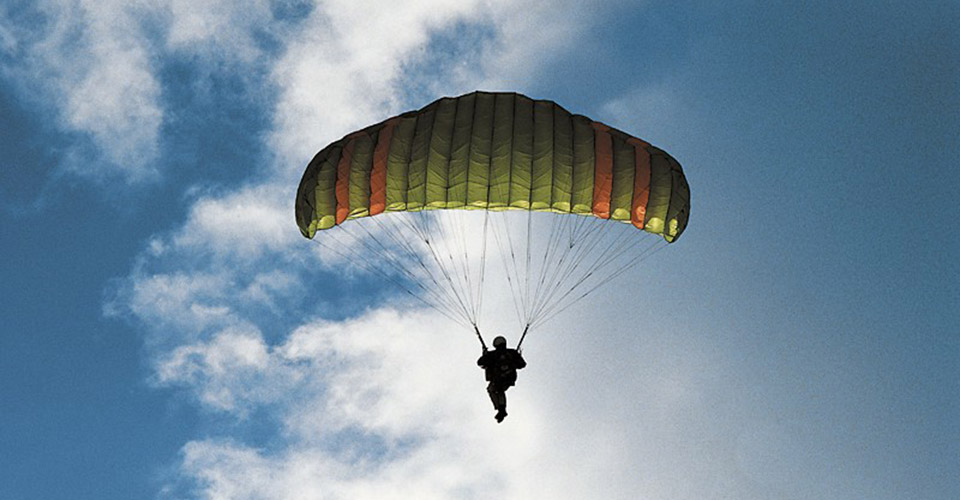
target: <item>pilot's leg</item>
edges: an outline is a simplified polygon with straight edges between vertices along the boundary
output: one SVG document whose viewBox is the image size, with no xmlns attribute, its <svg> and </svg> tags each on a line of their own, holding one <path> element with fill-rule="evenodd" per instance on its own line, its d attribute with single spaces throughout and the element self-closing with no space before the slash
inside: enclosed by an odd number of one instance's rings
<svg viewBox="0 0 960 500">
<path fill-rule="evenodd" d="M 498 422 L 500 422 L 507 416 L 506 407 L 506 403 L 505 388 L 500 387 L 499 385 L 491 381 L 487 389 L 494 407 L 498 411 L 495 417 Z"/>
<path fill-rule="evenodd" d="M 496 383 L 491 381 L 488 385 L 487 390 L 494 408 L 497 410 L 505 409 L 506 403 L 505 393 L 501 389 Z"/>
</svg>

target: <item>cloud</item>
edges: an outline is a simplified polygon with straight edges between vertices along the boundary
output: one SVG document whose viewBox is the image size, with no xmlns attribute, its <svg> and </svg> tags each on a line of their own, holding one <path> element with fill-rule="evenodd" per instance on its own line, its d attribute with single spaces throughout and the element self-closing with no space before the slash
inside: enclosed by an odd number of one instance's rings
<svg viewBox="0 0 960 500">
<path fill-rule="evenodd" d="M 429 95 L 512 85 L 520 74 L 528 78 L 577 33 L 589 28 L 589 11 L 573 3 L 539 4 L 473 0 L 468 2 L 447 0 L 392 4 L 373 1 L 275 4 L 262 0 L 250 0 L 228 6 L 220 2 L 136 2 L 68 0 L 46 0 L 34 5 L 34 16 L 5 13 L 0 24 L 0 43 L 6 53 L 14 55 L 4 64 L 3 72 L 30 101 L 57 118 L 58 127 L 79 140 L 63 165 L 75 175 L 100 181 L 118 178 L 132 184 L 155 180 L 162 174 L 163 128 L 170 115 L 162 81 L 163 63 L 177 57 L 198 55 L 205 61 L 200 67 L 243 73 L 269 71 L 280 93 L 273 118 L 274 130 L 269 139 L 286 181 L 302 168 L 303 161 L 324 144 L 357 127 L 399 111 L 407 90 L 426 85 Z M 442 53 L 449 48 L 441 35 L 470 25 L 492 27 L 481 31 L 493 34 L 477 39 L 478 47 L 459 47 L 471 61 L 425 57 L 430 49 Z M 418 76 L 421 62 L 435 66 Z"/>
<path fill-rule="evenodd" d="M 432 313 L 379 309 L 344 322 L 318 320 L 297 328 L 282 343 L 269 347 L 254 334 L 223 334 L 208 342 L 182 348 L 168 366 L 170 379 L 185 381 L 207 407 L 245 415 L 255 408 L 266 409 L 277 419 L 280 442 L 264 448 L 217 436 L 185 444 L 180 467 L 183 495 L 198 498 L 448 498 L 452 497 L 559 498 L 709 498 L 735 496 L 754 487 L 746 468 L 763 459 L 763 450 L 744 447 L 742 423 L 710 418 L 724 403 L 710 395 L 720 389 L 726 368 L 699 368 L 717 361 L 715 353 L 669 340 L 676 332 L 653 332 L 645 349 L 618 356 L 607 342 L 583 343 L 565 351 L 562 331 L 538 338 L 517 386 L 509 392 L 511 417 L 497 425 L 475 359 L 479 353 L 468 331 L 453 328 Z M 767 469 L 768 478 L 784 477 L 775 463 Z M 614 345 L 632 336 L 610 331 Z M 763 492 L 777 486 L 758 485 Z M 595 357 L 607 358 L 607 367 Z"/>
<path fill-rule="evenodd" d="M 209 341 L 179 345 L 168 354 L 160 358 L 156 364 L 155 383 L 162 386 L 180 386 L 196 392 L 197 399 L 206 408 L 222 412 L 233 412 L 240 418 L 245 418 L 249 411 L 261 405 L 287 398 L 302 376 L 296 366 L 286 367 L 271 351 L 258 330 L 251 325 L 240 325 L 217 332 Z"/>
<path fill-rule="evenodd" d="M 205 54 L 215 61 L 237 61 L 249 64 L 263 55 L 262 44 L 257 41 L 257 35 L 267 31 L 275 20 L 271 7 L 271 2 L 264 0 L 248 0 L 232 2 L 169 0 L 167 4 L 168 22 L 166 45 L 171 50 Z"/>
<path fill-rule="evenodd" d="M 77 175 L 97 179 L 115 176 L 130 182 L 139 182 L 155 178 L 159 136 L 164 114 L 160 103 L 161 88 L 153 67 L 151 43 L 142 30 L 142 23 L 151 16 L 149 9 L 137 3 L 111 1 L 94 2 L 59 0 L 48 0 L 34 6 L 42 22 L 33 24 L 26 21 L 14 24 L 7 13 L 7 20 L 12 26 L 4 40 L 16 40 L 17 58 L 3 69 L 10 80 L 19 84 L 21 92 L 56 115 L 62 129 L 88 139 L 104 157 L 102 162 L 76 162 L 66 165 Z"/>
<path fill-rule="evenodd" d="M 223 276 L 213 273 L 199 273 L 182 271 L 166 274 L 137 274 L 135 279 L 124 288 L 118 302 L 111 305 L 110 310 L 117 313 L 122 309 L 128 310 L 140 320 L 150 322 L 161 328 L 172 328 L 179 332 L 197 332 L 209 327 L 232 322 L 230 307 L 220 302 L 228 283 Z"/>
<path fill-rule="evenodd" d="M 480 81 L 483 89 L 492 90 L 514 90 L 537 86 L 541 70 L 582 41 L 584 36 L 594 29 L 600 12 L 606 10 L 591 2 L 581 2 L 570 0 L 556 0 L 549 2 L 498 2 L 492 5 L 489 14 L 496 31 L 496 36 L 482 51 L 481 57 L 477 62 L 478 70 L 465 72 L 459 76 L 469 81 Z"/>
<path fill-rule="evenodd" d="M 164 125 L 187 110 L 169 109 L 171 96 L 165 93 L 165 65 L 178 58 L 200 58 L 197 71 L 201 77 L 217 71 L 231 70 L 241 80 L 264 66 L 268 50 L 298 21 L 294 15 L 279 19 L 270 2 L 253 0 L 242 3 L 167 1 L 156 2 L 105 0 L 42 0 L 25 11 L 0 11 L 0 47 L 8 56 L 3 62 L 2 73 L 29 105 L 53 118 L 56 127 L 74 142 L 63 155 L 62 167 L 74 175 L 107 185 L 107 181 L 120 180 L 128 184 L 140 184 L 158 180 L 164 172 Z"/>
<path fill-rule="evenodd" d="M 202 196 L 192 206 L 184 226 L 172 237 L 172 245 L 182 251 L 197 253 L 213 252 L 220 258 L 254 259 L 268 253 L 282 250 L 303 242 L 299 232 L 290 230 L 294 223 L 292 206 L 296 186 L 282 186 L 274 183 L 241 188 L 221 196 Z"/>
<path fill-rule="evenodd" d="M 193 481 L 194 493 L 206 498 L 303 498 L 319 495 L 325 498 L 448 498 L 452 496 L 485 496 L 501 492 L 503 470 L 481 452 L 496 444 L 465 430 L 478 427 L 492 416 L 483 387 L 482 373 L 473 362 L 477 354 L 468 336 L 448 335 L 444 323 L 428 315 L 381 310 L 347 322 L 320 321 L 300 327 L 283 344 L 271 349 L 270 360 L 264 359 L 262 346 L 248 337 L 230 347 L 219 341 L 205 347 L 186 350 L 192 354 L 202 352 L 213 362 L 175 364 L 172 369 L 190 377 L 208 377 L 207 387 L 231 386 L 238 370 L 222 370 L 223 365 L 258 363 L 262 367 L 260 381 L 272 378 L 271 374 L 294 370 L 302 378 L 300 386 L 280 391 L 287 403 L 276 407 L 283 425 L 280 433 L 287 436 L 286 445 L 275 451 L 258 450 L 238 443 L 215 439 L 193 442 L 185 446 L 181 471 Z M 232 394 L 234 390 L 223 390 L 213 395 Z M 268 384 L 251 384 L 265 390 Z M 515 427 L 511 436 L 524 431 Z M 209 404 L 221 404 L 215 397 Z"/>
<path fill-rule="evenodd" d="M 274 118 L 274 131 L 270 141 L 280 160 L 282 173 L 288 178 L 297 177 L 305 165 L 304 159 L 312 157 L 322 146 L 361 126 L 384 119 L 398 110 L 397 92 L 402 85 L 404 63 L 414 57 L 429 41 L 432 32 L 446 29 L 482 7 L 479 1 L 434 0 L 393 4 L 373 2 L 334 1 L 314 10 L 290 39 L 283 57 L 274 65 L 273 76 L 281 90 Z"/>
<path fill-rule="evenodd" d="M 567 35 L 585 30 L 590 13 L 564 1 L 552 5 L 445 1 L 390 4 L 343 1 L 317 5 L 285 33 L 273 28 L 281 47 L 270 74 L 279 91 L 267 140 L 275 159 L 259 181 L 222 194 L 203 194 L 192 203 L 182 227 L 150 239 L 130 276 L 120 281 L 105 308 L 108 314 L 127 316 L 143 328 L 156 384 L 188 393 L 201 408 L 243 422 L 254 415 L 277 423 L 268 447 L 254 446 L 224 430 L 222 435 L 191 441 L 182 447 L 181 484 L 170 484 L 169 494 L 205 498 L 323 498 L 578 497 L 627 497 L 648 475 L 609 481 L 611 467 L 630 458 L 630 448 L 609 445 L 626 441 L 620 428 L 589 423 L 598 418 L 595 397 L 578 397 L 593 390 L 580 373 L 551 382 L 545 374 L 564 372 L 564 367 L 538 362 L 510 393 L 512 418 L 498 427 L 485 392 L 475 338 L 428 310 L 402 307 L 394 296 L 356 287 L 348 267 L 300 238 L 291 218 L 293 191 L 307 160 L 327 142 L 409 106 L 406 89 L 420 85 L 442 94 L 472 89 L 475 83 L 503 85 L 535 79 L 537 65 L 556 57 Z M 251 32 L 261 27 L 247 14 L 173 2 L 168 49 L 189 51 L 195 43 L 207 55 L 235 50 L 234 60 L 247 62 L 258 49 Z M 417 71 L 427 52 L 449 50 L 441 34 L 454 32 L 466 25 L 481 26 L 480 48 L 466 55 L 476 70 L 440 57 L 441 69 L 425 76 Z M 512 320 L 509 293 L 490 296 L 488 306 L 508 311 L 498 320 Z M 629 421 L 637 405 L 624 405 L 615 421 Z M 265 16 L 263 3 L 250 2 L 249 11 Z M 564 351 L 560 336 L 548 349 Z M 237 34 L 223 31 L 237 25 Z"/>
<path fill-rule="evenodd" d="M 279 158 L 281 173 L 289 177 L 298 176 L 305 165 L 303 159 L 312 157 L 321 147 L 355 129 L 386 118 L 406 108 L 422 106 L 439 95 L 455 95 L 472 90 L 517 89 L 535 82 L 538 68 L 543 67 L 591 27 L 592 10 L 576 2 L 534 2 L 434 0 L 399 4 L 344 1 L 329 2 L 318 8 L 299 27 L 273 71 L 274 79 L 281 90 L 274 119 L 274 130 L 269 141 Z M 477 46 L 458 46 L 454 40 L 470 27 L 487 35 L 470 38 Z M 446 57 L 432 57 L 435 52 Z"/>
<path fill-rule="evenodd" d="M 184 450 L 184 472 L 198 472 L 196 481 L 203 489 L 190 491 L 209 499 L 250 498 L 292 499 L 297 498 L 359 499 L 366 498 L 390 499 L 413 498 L 433 499 L 452 498 L 482 498 L 497 497 L 502 491 L 497 481 L 491 479 L 487 471 L 479 467 L 469 470 L 452 465 L 450 458 L 457 455 L 456 450 L 432 448 L 403 460 L 380 466 L 361 463 L 345 463 L 333 459 L 328 455 L 309 449 L 293 451 L 280 460 L 264 456 L 255 450 L 230 443 L 210 442 L 191 442 Z"/>
</svg>

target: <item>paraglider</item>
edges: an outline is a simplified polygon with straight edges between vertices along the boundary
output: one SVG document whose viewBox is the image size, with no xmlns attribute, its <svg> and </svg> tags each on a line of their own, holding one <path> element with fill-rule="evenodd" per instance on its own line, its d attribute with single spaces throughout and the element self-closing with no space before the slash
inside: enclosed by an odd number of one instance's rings
<svg viewBox="0 0 960 500">
<path fill-rule="evenodd" d="M 516 346 L 518 351 L 526 334 L 669 243 L 676 241 L 686 229 L 690 208 L 690 190 L 680 165 L 672 156 L 642 140 L 584 116 L 571 113 L 550 100 L 534 100 L 521 94 L 480 92 L 445 98 L 349 134 L 319 151 L 305 170 L 296 196 L 296 220 L 302 234 L 358 266 L 376 273 L 447 317 L 475 330 L 486 356 L 488 352 L 479 328 L 491 235 L 496 244 L 523 334 Z M 507 214 L 526 213 L 526 218 L 506 221 Z M 496 407 L 503 390 L 489 393 Z M 645 232 L 662 238 L 638 238 Z"/>
<path fill-rule="evenodd" d="M 485 370 L 485 379 L 489 382 L 487 390 L 494 407 L 497 411 L 495 418 L 499 424 L 507 416 L 506 407 L 506 390 L 515 385 L 517 377 L 517 370 L 524 368 L 527 363 L 516 349 L 507 348 L 506 338 L 498 336 L 493 341 L 494 351 L 485 349 L 476 364 Z"/>
</svg>

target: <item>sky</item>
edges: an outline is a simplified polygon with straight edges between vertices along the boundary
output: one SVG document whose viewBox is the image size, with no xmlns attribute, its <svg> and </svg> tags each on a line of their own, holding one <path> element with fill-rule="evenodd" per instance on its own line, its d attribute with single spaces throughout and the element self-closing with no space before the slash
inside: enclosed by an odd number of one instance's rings
<svg viewBox="0 0 960 500">
<path fill-rule="evenodd" d="M 943 499 L 960 497 L 960 237 L 955 194 L 960 191 L 960 6 L 955 2 L 752 2 L 418 0 L 410 2 L 277 0 L 205 1 L 11 0 L 0 9 L 0 499 L 602 498 L 685 499 Z M 680 239 L 531 334 L 523 346 L 528 365 L 509 394 L 510 416 L 499 426 L 492 418 L 473 334 L 300 236 L 292 203 L 303 168 L 320 148 L 359 128 L 432 101 L 477 90 L 522 92 L 637 135 L 671 153 L 683 166 L 693 194 L 689 227 Z M 511 296 L 493 290 L 484 301 L 488 318 L 511 306 Z"/>
</svg>

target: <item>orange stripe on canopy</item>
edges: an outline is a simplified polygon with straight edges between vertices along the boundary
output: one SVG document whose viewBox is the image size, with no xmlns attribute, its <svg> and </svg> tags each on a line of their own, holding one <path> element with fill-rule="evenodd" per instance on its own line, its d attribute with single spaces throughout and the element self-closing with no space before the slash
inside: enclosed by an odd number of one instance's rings
<svg viewBox="0 0 960 500">
<path fill-rule="evenodd" d="M 643 229 L 647 203 L 649 199 L 651 173 L 650 166 L 650 155 L 647 149 L 649 144 L 639 139 L 631 137 L 626 142 L 633 146 L 635 151 L 635 162 L 636 168 L 634 177 L 635 181 L 631 214 L 631 221 L 633 225 L 639 229 Z"/>
<path fill-rule="evenodd" d="M 355 144 L 355 136 L 349 136 L 342 150 L 337 169 L 337 175 L 335 191 L 335 195 L 337 204 L 336 211 L 336 224 L 339 225 L 346 219 L 350 211 L 349 198 L 349 182 L 351 166 Z"/>
<path fill-rule="evenodd" d="M 602 219 L 610 219 L 610 206 L 613 176 L 612 171 L 613 165 L 612 138 L 609 132 L 611 127 L 598 122 L 591 122 L 595 132 L 595 171 L 593 205 L 593 214 Z"/>
<path fill-rule="evenodd" d="M 387 161 L 394 128 L 401 118 L 394 118 L 387 121 L 379 132 L 373 158 L 373 163 L 370 176 L 370 216 L 382 213 L 385 209 L 386 199 L 386 179 Z"/>
</svg>

